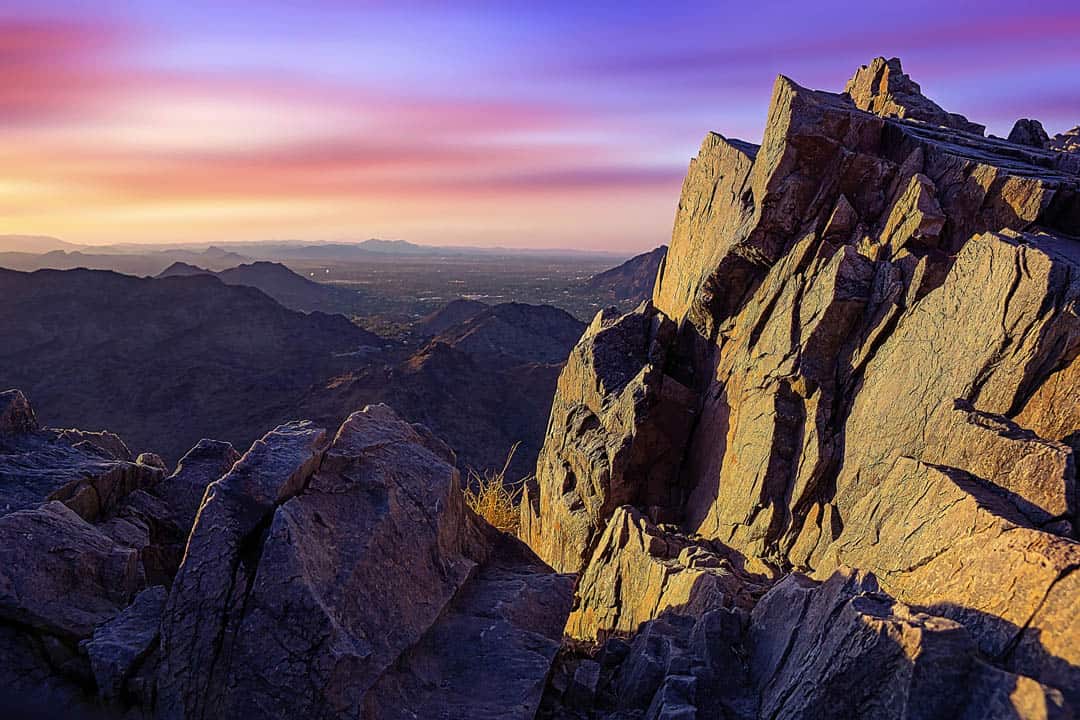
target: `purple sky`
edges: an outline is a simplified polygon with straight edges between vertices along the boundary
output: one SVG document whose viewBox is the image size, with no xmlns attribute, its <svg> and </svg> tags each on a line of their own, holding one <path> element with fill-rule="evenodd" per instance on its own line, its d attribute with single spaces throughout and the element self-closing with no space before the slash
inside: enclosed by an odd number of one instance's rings
<svg viewBox="0 0 1080 720">
<path fill-rule="evenodd" d="M 644 250 L 667 241 L 685 166 L 707 130 L 758 141 L 774 77 L 782 72 L 804 85 L 838 91 L 857 66 L 877 55 L 898 55 L 929 97 L 1003 135 L 1018 116 L 1039 117 L 1052 135 L 1080 123 L 1080 9 L 1076 2 L 1042 2 L 1027 8 L 1016 2 L 796 3 L 381 3 L 316 0 L 305 2 L 95 2 L 7 1 L 0 12 L 0 233 L 54 234 L 77 242 L 404 238 L 415 242 Z"/>
</svg>

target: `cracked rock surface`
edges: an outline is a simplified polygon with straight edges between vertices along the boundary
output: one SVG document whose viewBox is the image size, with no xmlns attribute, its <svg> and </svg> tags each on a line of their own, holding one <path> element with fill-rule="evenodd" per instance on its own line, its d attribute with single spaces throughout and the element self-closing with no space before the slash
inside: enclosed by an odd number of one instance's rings
<svg viewBox="0 0 1080 720">
<path fill-rule="evenodd" d="M 983 127 L 934 104 L 894 59 L 878 58 L 858 70 L 840 94 L 809 90 L 782 76 L 776 82 L 760 146 L 709 133 L 686 174 L 671 242 L 649 304 L 620 320 L 599 316 L 563 372 L 544 451 L 522 515 L 529 543 L 549 562 L 580 576 L 565 649 L 541 705 L 546 716 L 599 718 L 1070 717 L 1080 704 L 1080 594 L 1076 452 L 1080 443 L 1080 160 L 1066 139 L 1050 140 L 1035 121 L 1020 122 L 1009 140 L 985 136 Z M 658 434 L 654 417 L 629 401 L 657 395 L 678 382 L 681 428 L 631 466 L 615 460 Z M 599 327 L 618 328 L 641 351 L 604 355 Z M 707 643 L 694 643 L 709 614 L 727 618 Z M 604 383 L 609 377 L 634 378 L 635 385 Z"/>
</svg>

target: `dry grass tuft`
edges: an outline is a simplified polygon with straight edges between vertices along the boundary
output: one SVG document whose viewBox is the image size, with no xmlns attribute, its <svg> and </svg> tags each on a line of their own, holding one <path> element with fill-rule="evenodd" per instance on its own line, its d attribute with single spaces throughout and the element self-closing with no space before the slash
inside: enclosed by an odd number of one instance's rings
<svg viewBox="0 0 1080 720">
<path fill-rule="evenodd" d="M 507 483 L 505 477 L 511 461 L 520 443 L 515 443 L 510 450 L 503 467 L 500 471 L 485 470 L 481 473 L 472 468 L 469 469 L 464 494 L 467 505 L 490 524 L 501 531 L 516 535 L 519 528 L 520 516 L 518 507 L 522 491 L 524 480 L 514 483 Z"/>
</svg>

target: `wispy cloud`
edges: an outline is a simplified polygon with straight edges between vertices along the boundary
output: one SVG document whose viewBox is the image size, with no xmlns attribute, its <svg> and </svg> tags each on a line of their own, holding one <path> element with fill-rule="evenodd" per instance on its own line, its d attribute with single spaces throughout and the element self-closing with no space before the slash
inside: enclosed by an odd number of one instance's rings
<svg viewBox="0 0 1080 720">
<path fill-rule="evenodd" d="M 666 241 L 685 164 L 708 129 L 753 139 L 759 136 L 773 76 L 782 71 L 804 84 L 837 88 L 857 65 L 880 53 L 899 55 L 928 92 L 1001 133 L 1020 114 L 1043 116 L 1052 131 L 1076 114 L 1075 78 L 1080 67 L 1080 10 L 1055 0 L 1032 10 L 999 1 L 980 4 L 979 11 L 914 0 L 914 5 L 871 12 L 834 0 L 814 5 L 766 1 L 738 10 L 711 4 L 590 6 L 566 3 L 381 4 L 321 1 L 304 5 L 108 0 L 80 12 L 53 0 L 16 1 L 0 12 L 0 231 L 52 233 L 80 242 L 278 237 L 361 237 L 382 233 L 423 242 L 481 242 L 646 248 Z"/>
</svg>

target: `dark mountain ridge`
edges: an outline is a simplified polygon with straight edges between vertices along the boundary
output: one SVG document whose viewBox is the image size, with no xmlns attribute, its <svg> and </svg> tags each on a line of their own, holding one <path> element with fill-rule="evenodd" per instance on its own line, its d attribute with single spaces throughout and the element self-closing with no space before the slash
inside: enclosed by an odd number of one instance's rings
<svg viewBox="0 0 1080 720">
<path fill-rule="evenodd" d="M 667 245 L 662 245 L 651 251 L 638 255 L 611 269 L 592 276 L 584 285 L 588 290 L 596 293 L 604 300 L 613 304 L 636 304 L 651 297 L 652 291 L 658 272 L 667 252 Z"/>
<path fill-rule="evenodd" d="M 339 315 L 305 314 L 286 309 L 256 288 L 227 285 L 207 275 L 150 279 L 92 270 L 19 272 L 0 269 L 0 334 L 6 339 L 0 350 L 0 385 L 25 387 L 56 424 L 94 428 L 110 427 L 122 433 L 136 448 L 151 448 L 174 460 L 201 437 L 213 436 L 247 444 L 268 424 L 290 417 L 305 388 L 343 366 L 342 354 L 382 345 L 382 340 Z"/>
<path fill-rule="evenodd" d="M 356 291 L 315 282 L 302 276 L 280 263 L 265 261 L 256 261 L 214 272 L 183 262 L 174 263 L 160 273 L 157 277 L 186 276 L 202 274 L 212 275 L 228 285 L 243 285 L 257 288 L 286 307 L 305 312 L 314 311 L 348 313 L 356 311 L 363 306 L 363 296 Z"/>
</svg>

